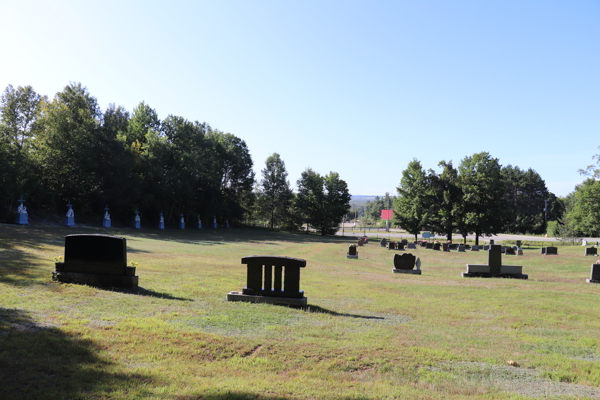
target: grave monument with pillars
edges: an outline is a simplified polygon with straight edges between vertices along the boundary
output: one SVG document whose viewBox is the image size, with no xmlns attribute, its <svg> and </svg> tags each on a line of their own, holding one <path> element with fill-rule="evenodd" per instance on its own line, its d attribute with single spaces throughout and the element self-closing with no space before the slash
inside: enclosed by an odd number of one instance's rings
<svg viewBox="0 0 600 400">
<path fill-rule="evenodd" d="M 288 257 L 262 256 L 249 256 L 241 259 L 241 263 L 247 265 L 247 284 L 241 292 L 236 291 L 232 291 L 227 294 L 227 301 L 242 301 L 256 303 L 264 303 L 303 307 L 307 306 L 307 299 L 304 295 L 304 291 L 300 291 L 300 269 L 306 267 L 306 260 Z"/>
</svg>

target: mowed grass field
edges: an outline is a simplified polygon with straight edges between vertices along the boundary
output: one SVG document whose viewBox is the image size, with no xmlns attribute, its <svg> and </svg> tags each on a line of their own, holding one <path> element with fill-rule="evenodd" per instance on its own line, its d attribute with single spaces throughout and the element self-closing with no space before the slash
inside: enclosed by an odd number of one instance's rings
<svg viewBox="0 0 600 400">
<path fill-rule="evenodd" d="M 466 263 L 487 263 L 487 252 L 446 253 L 422 249 L 410 251 L 421 259 L 423 275 L 392 274 L 393 253 L 372 242 L 359 249 L 360 260 L 345 259 L 349 238 L 237 229 L 224 231 L 42 228 L 0 225 L 0 399 L 253 399 L 463 399 L 600 398 L 600 285 L 584 283 L 596 258 L 584 257 L 582 246 L 559 247 L 559 256 L 541 256 L 538 248 L 524 246 L 525 256 L 502 256 L 505 264 L 522 265 L 530 280 L 461 278 Z M 64 253 L 64 236 L 73 233 L 107 233 L 127 237 L 128 260 L 137 262 L 140 287 L 134 290 L 111 290 L 52 282 L 53 259 Z M 226 302 L 226 293 L 244 287 L 247 273 L 239 258 L 250 255 L 276 255 L 307 259 L 307 267 L 301 271 L 301 287 L 308 299 L 308 310 L 261 304 Z"/>
</svg>

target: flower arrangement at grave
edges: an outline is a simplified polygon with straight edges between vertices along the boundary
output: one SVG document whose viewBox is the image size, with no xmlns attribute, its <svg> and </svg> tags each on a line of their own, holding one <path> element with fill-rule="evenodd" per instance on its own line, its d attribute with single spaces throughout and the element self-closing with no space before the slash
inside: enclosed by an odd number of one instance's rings
<svg viewBox="0 0 600 400">
<path fill-rule="evenodd" d="M 139 263 L 134 261 L 130 261 L 129 264 L 129 266 L 134 267 L 138 267 L 139 265 Z"/>
<path fill-rule="evenodd" d="M 57 262 L 63 262 L 64 258 L 63 256 L 56 256 L 51 259 L 56 263 Z"/>
</svg>

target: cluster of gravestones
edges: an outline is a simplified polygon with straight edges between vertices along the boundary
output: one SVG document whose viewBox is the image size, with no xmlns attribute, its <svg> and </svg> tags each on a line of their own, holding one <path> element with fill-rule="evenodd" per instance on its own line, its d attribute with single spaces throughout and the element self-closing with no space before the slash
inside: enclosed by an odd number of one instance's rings
<svg viewBox="0 0 600 400">
<path fill-rule="evenodd" d="M 24 201 L 22 198 L 17 202 L 20 202 L 16 212 L 16 224 L 23 225 L 28 225 L 28 216 L 27 207 L 24 206 Z M 67 226 L 72 227 L 76 226 L 75 213 L 70 202 L 67 205 L 68 209 L 64 219 L 64 225 Z M 108 206 L 106 206 L 102 224 L 103 228 L 112 228 L 112 221 Z M 137 229 L 141 229 L 141 217 L 139 212 L 136 209 L 133 224 L 133 228 Z M 165 229 L 163 212 L 160 212 L 157 227 L 159 229 Z M 198 213 L 197 217 L 196 228 L 199 229 L 204 229 L 204 225 Z M 179 227 L 181 229 L 185 229 L 185 221 L 184 214 L 181 212 Z M 216 229 L 218 226 L 216 219 L 214 215 L 212 224 L 212 228 Z M 227 219 L 226 218 L 224 226 L 226 228 L 230 227 Z"/>
<path fill-rule="evenodd" d="M 139 285 L 139 278 L 136 274 L 136 267 L 127 265 L 127 259 L 126 238 L 99 234 L 78 234 L 65 236 L 65 250 L 64 261 L 55 263 L 55 270 L 52 274 L 52 279 L 59 282 L 84 284 L 101 287 L 120 287 L 131 288 Z M 274 304 L 305 307 L 308 300 L 300 289 L 300 269 L 306 266 L 306 260 L 286 257 L 262 256 L 250 256 L 242 258 L 241 263 L 247 265 L 247 284 L 241 292 L 233 291 L 227 294 L 227 300 L 232 301 L 263 302 Z"/>
<path fill-rule="evenodd" d="M 85 284 L 103 287 L 138 287 L 139 281 L 135 267 L 127 265 L 126 238 L 99 234 L 66 235 L 64 261 L 56 263 L 52 277 L 54 281 Z M 300 288 L 300 269 L 306 266 L 306 260 L 287 257 L 261 256 L 242 257 L 241 263 L 247 265 L 247 283 L 241 292 L 232 291 L 227 294 L 227 301 L 260 302 L 302 307 L 307 306 L 307 300 Z M 467 271 L 462 273 L 462 277 L 505 277 L 527 279 L 527 275 L 522 273 L 522 266 L 503 265 L 501 261 L 502 254 L 500 245 L 491 245 L 488 251 L 488 265 L 467 264 Z M 420 260 L 410 253 L 394 254 L 394 273 L 402 273 L 421 274 Z M 600 283 L 600 261 L 592 265 L 591 277 L 585 282 Z M 391 247 L 395 249 L 413 244 L 402 241 Z M 390 248 L 390 243 L 384 238 L 380 244 Z M 548 251 L 546 247 L 544 254 L 557 254 Z"/>
</svg>

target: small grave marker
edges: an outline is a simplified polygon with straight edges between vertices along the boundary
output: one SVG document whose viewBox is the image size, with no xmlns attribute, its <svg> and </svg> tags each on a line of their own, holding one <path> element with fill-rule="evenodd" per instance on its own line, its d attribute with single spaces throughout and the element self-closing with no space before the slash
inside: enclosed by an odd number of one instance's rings
<svg viewBox="0 0 600 400">
<path fill-rule="evenodd" d="M 136 214 L 134 220 L 133 227 L 136 229 L 141 229 L 141 225 L 140 227 L 141 222 L 141 218 L 138 210 L 136 210 L 135 213 Z"/>
<path fill-rule="evenodd" d="M 417 248 L 417 244 L 413 243 L 408 243 L 407 248 L 408 249 L 415 249 Z"/>
<path fill-rule="evenodd" d="M 387 245 L 387 241 L 388 243 L 387 239 L 383 238 L 384 239 L 381 239 L 380 243 L 380 247 L 386 247 Z"/>
<path fill-rule="evenodd" d="M 356 245 L 353 244 L 348 246 L 347 258 L 353 259 L 357 259 L 359 258 Z"/>
<path fill-rule="evenodd" d="M 597 248 L 595 247 L 584 248 L 584 256 L 593 256 L 597 255 Z"/>
<path fill-rule="evenodd" d="M 414 269 L 416 261 L 416 257 L 409 253 L 405 253 L 401 254 L 394 254 L 394 267 L 393 272 L 398 273 L 421 274 L 420 265 L 420 259 L 419 262 L 419 269 Z"/>
</svg>

